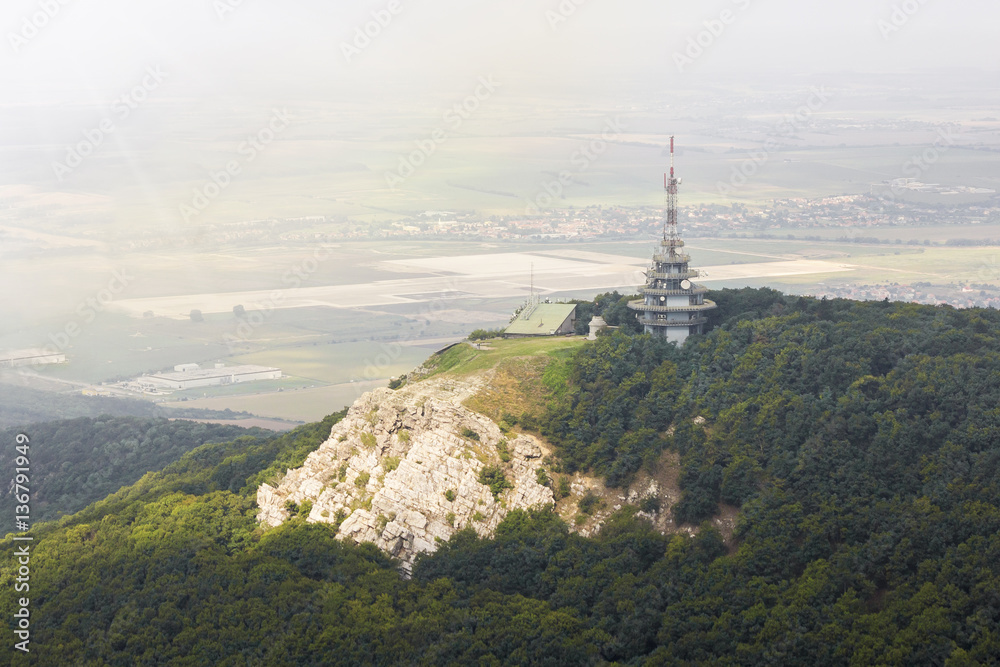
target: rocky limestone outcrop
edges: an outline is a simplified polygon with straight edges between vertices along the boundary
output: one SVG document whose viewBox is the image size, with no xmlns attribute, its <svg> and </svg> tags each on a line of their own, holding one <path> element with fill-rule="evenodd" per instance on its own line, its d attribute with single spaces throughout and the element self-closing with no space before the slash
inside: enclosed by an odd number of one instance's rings
<svg viewBox="0 0 1000 667">
<path fill-rule="evenodd" d="M 447 540 L 458 530 L 470 526 L 481 536 L 490 536 L 510 510 L 554 503 L 552 491 L 537 482 L 537 469 L 542 466 L 542 450 L 532 436 L 507 437 L 492 420 L 462 407 L 461 401 L 470 392 L 457 390 L 454 383 L 426 381 L 396 391 L 381 389 L 363 395 L 350 409 L 346 418 L 334 426 L 329 439 L 307 458 L 302 468 L 288 471 L 275 486 L 264 484 L 258 489 L 259 522 L 274 527 L 289 519 L 288 500 L 300 506 L 307 501 L 313 503 L 307 521 L 339 524 L 338 537 L 360 543 L 369 541 L 401 561 L 404 570 L 409 571 L 418 553 L 435 551 L 439 540 Z M 485 466 L 501 466 L 510 485 L 497 499 L 478 477 Z"/>
</svg>

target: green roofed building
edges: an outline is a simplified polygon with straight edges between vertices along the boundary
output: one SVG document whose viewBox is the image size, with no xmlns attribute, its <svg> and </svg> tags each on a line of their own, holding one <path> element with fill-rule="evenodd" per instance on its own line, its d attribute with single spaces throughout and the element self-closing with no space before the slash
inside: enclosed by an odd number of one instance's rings
<svg viewBox="0 0 1000 667">
<path fill-rule="evenodd" d="M 512 338 L 574 334 L 576 318 L 576 304 L 529 303 L 503 333 L 505 338 Z"/>
</svg>

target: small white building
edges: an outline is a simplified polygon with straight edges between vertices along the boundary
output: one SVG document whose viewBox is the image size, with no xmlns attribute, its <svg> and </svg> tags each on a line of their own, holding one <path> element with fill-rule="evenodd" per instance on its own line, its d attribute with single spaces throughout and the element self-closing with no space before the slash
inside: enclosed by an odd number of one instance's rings
<svg viewBox="0 0 1000 667">
<path fill-rule="evenodd" d="M 593 341 L 597 339 L 598 334 L 608 329 L 609 328 L 606 321 L 600 316 L 595 315 L 589 323 L 589 333 L 588 340 Z"/>
<path fill-rule="evenodd" d="M 532 302 L 530 299 L 528 305 L 510 324 L 504 332 L 504 338 L 511 338 L 568 335 L 574 333 L 576 318 L 576 304 L 553 304 Z"/>
</svg>

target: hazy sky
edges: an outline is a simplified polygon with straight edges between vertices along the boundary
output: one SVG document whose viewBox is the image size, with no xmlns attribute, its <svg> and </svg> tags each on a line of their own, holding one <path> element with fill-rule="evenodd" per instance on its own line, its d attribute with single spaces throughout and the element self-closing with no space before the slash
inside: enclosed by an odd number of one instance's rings
<svg viewBox="0 0 1000 667">
<path fill-rule="evenodd" d="M 932 119 L 950 120 L 954 97 L 980 117 L 994 96 L 1000 59 L 995 33 L 1000 17 L 997 0 L 843 0 L 839 2 L 790 0 L 406 0 L 4 0 L 0 13 L 0 187 L 28 198 L 9 212 L 17 224 L 73 229 L 88 225 L 110 239 L 148 232 L 198 239 L 195 229 L 210 222 L 310 215 L 358 215 L 370 220 L 383 212 L 479 206 L 493 189 L 517 194 L 500 200 L 501 207 L 528 205 L 554 170 L 568 169 L 580 141 L 572 134 L 602 131 L 609 116 L 627 115 L 629 134 L 698 133 L 699 112 L 786 114 L 807 99 L 796 89 L 775 105 L 757 103 L 741 84 L 842 87 L 863 81 L 861 101 L 849 109 L 890 115 L 919 110 Z M 640 145 L 621 148 L 636 159 L 609 158 L 594 167 L 593 185 L 579 185 L 579 201 L 657 202 L 661 150 Z M 442 110 L 471 94 L 483 76 L 502 83 L 502 93 L 460 129 L 468 141 L 449 142 L 398 192 L 391 191 L 386 178 L 442 120 Z M 198 218 L 184 214 L 211 174 L 234 159 L 242 160 L 243 176 Z M 259 133 L 276 109 L 292 109 L 293 127 L 255 163 L 240 148 L 249 133 Z M 704 192 L 730 173 L 729 162 L 706 161 L 684 165 L 693 186 Z M 26 302 L 96 290 L 68 271 L 42 284 L 50 292 L 25 295 Z M 116 127 L 80 168 L 67 174 L 68 156 L 104 122 Z M 896 165 L 873 158 L 857 181 L 901 173 L 905 152 Z M 963 75 L 865 78 L 860 75 L 965 68 Z M 153 100 L 132 116 L 116 101 L 136 89 Z M 136 88 L 152 71 L 163 74 L 152 92 Z M 941 81 L 962 91 L 962 95 L 929 95 Z M 674 90 L 692 94 L 667 114 Z M 716 100 L 731 98 L 743 108 L 722 109 Z M 918 143 L 928 138 L 920 133 L 899 140 Z M 837 97 L 823 113 L 839 114 Z M 522 143 L 502 141 L 506 136 L 528 137 Z M 756 118 L 755 133 L 772 123 Z M 357 38 L 367 28 L 377 36 Z"/>
<path fill-rule="evenodd" d="M 612 90 L 623 81 L 649 80 L 651 87 L 697 83 L 698 78 L 855 71 L 880 72 L 927 68 L 973 67 L 1000 70 L 1000 52 L 994 41 L 1000 6 L 995 0 L 969 0 L 947 3 L 942 0 L 848 0 L 834 3 L 796 0 L 720 0 L 694 3 L 675 0 L 397 0 L 398 11 L 371 42 L 348 59 L 343 50 L 376 11 L 387 17 L 390 1 L 359 2 L 236 0 L 179 0 L 144 2 L 122 0 L 7 0 L 0 12 L 0 102 L 21 101 L 42 90 L 67 102 L 100 101 L 129 83 L 147 66 L 158 65 L 169 72 L 176 94 L 226 92 L 259 97 L 290 95 L 318 98 L 363 94 L 369 86 L 434 92 L 466 88 L 471 77 L 492 72 L 527 90 Z M 698 36 L 707 47 L 680 71 L 678 58 Z M 59 7 L 52 19 L 41 14 L 45 7 Z M 43 25 L 34 33 L 25 21 Z"/>
</svg>

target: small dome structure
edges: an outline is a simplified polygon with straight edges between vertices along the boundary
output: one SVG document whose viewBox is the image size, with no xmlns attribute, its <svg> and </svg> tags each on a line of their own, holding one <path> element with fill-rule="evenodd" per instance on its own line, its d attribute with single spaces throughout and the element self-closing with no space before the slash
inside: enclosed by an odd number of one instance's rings
<svg viewBox="0 0 1000 667">
<path fill-rule="evenodd" d="M 600 316 L 594 316 L 589 324 L 589 333 L 588 340 L 596 340 L 598 333 L 607 329 L 608 327 L 607 322 Z"/>
</svg>

